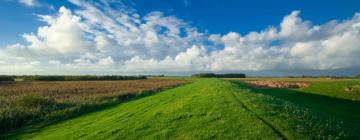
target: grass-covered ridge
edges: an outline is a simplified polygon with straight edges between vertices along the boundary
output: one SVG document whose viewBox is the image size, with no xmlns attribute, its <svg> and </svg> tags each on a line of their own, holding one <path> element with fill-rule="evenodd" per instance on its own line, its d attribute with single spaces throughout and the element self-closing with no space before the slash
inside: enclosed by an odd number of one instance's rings
<svg viewBox="0 0 360 140">
<path fill-rule="evenodd" d="M 162 92 L 155 95 L 121 104 L 109 109 L 84 115 L 83 116 L 48 126 L 35 128 L 17 133 L 6 138 L 13 139 L 127 139 L 239 139 L 243 138 L 252 139 L 326 139 L 345 138 L 352 139 L 360 137 L 358 133 L 359 127 L 357 124 L 350 124 L 349 121 L 341 116 L 332 117 L 332 112 L 322 111 L 326 106 L 318 105 L 323 108 L 313 108 L 305 104 L 300 104 L 301 100 L 307 98 L 294 99 L 271 95 L 273 93 L 251 88 L 238 81 L 231 82 L 218 79 L 201 79 L 193 83 Z M 290 94 L 289 91 L 281 91 L 280 94 Z M 306 93 L 294 93 L 300 95 Z"/>
</svg>

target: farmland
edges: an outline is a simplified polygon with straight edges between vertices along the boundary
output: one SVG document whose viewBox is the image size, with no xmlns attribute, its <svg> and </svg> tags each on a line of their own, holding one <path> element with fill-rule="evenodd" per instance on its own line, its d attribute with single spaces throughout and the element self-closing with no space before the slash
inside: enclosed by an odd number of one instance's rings
<svg viewBox="0 0 360 140">
<path fill-rule="evenodd" d="M 354 79 L 321 79 L 317 78 L 305 79 L 300 78 L 292 79 L 277 78 L 272 80 L 309 83 L 308 87 L 294 89 L 280 88 L 255 88 L 244 82 L 250 80 L 269 80 L 269 78 L 263 78 L 253 79 L 249 78 L 241 79 L 195 78 L 191 83 L 171 89 L 163 91 L 153 95 L 133 100 L 94 112 L 88 113 L 52 124 L 36 126 L 30 128 L 8 133 L 2 137 L 9 139 L 356 139 L 360 137 L 360 109 L 359 94 L 357 90 L 346 91 L 346 87 L 353 87 L 360 84 L 360 80 Z"/>
<path fill-rule="evenodd" d="M 360 0 L 336 1 L 316 1 L 312 0 L 292 1 L 239 0 L 61 0 L 0 0 L 0 103 L 0 140 L 360 140 Z"/>
<path fill-rule="evenodd" d="M 300 82 L 309 84 L 310 86 L 306 88 L 298 89 L 296 90 L 314 94 L 332 97 L 343 99 L 346 99 L 356 101 L 360 101 L 360 88 L 357 88 L 357 85 L 360 85 L 360 80 L 358 79 L 341 79 L 319 78 L 245 78 L 243 79 L 227 79 L 230 80 L 253 81 L 266 80 L 280 81 L 291 82 Z M 352 88 L 352 91 L 347 89 Z"/>
<path fill-rule="evenodd" d="M 60 120 L 80 113 L 94 110 L 98 108 L 114 105 L 132 98 L 175 86 L 188 82 L 183 80 L 159 79 L 146 79 L 142 80 L 109 81 L 75 81 L 37 82 L 27 82 L 5 83 L 0 83 L 0 133 L 29 125 L 45 121 L 50 122 L 56 120 Z"/>
</svg>

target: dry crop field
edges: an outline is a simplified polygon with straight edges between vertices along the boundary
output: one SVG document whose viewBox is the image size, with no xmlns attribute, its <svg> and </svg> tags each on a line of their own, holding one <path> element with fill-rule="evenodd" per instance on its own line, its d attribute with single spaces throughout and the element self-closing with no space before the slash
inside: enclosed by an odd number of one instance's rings
<svg viewBox="0 0 360 140">
<path fill-rule="evenodd" d="M 0 132 L 7 131 L 46 120 L 46 121 L 60 119 L 69 115 L 83 112 L 83 111 L 110 104 L 115 104 L 137 96 L 172 87 L 189 82 L 184 80 L 168 79 L 148 79 L 144 80 L 97 81 L 72 81 L 50 82 L 27 82 L 5 83 L 0 83 Z"/>
</svg>

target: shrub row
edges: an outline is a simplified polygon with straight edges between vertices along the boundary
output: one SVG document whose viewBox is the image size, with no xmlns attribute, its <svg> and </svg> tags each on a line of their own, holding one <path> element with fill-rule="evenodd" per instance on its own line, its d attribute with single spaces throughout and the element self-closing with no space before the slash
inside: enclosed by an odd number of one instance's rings
<svg viewBox="0 0 360 140">
<path fill-rule="evenodd" d="M 218 78 L 246 78 L 246 75 L 241 73 L 233 73 L 223 74 L 207 73 L 199 73 L 197 74 L 193 74 L 192 77 L 203 78 L 213 78 L 211 77 Z"/>
<path fill-rule="evenodd" d="M 325 75 L 313 76 L 305 75 L 297 76 L 293 76 L 289 75 L 291 76 L 285 76 L 288 78 L 326 78 L 339 79 L 354 78 L 360 78 L 360 75 L 350 76 L 339 76 Z"/>
<path fill-rule="evenodd" d="M 45 76 L 35 75 L 33 76 L 19 76 L 17 77 L 23 79 L 26 81 L 81 81 L 100 80 L 102 81 L 107 80 L 130 80 L 143 79 L 147 79 L 147 77 L 145 76 L 120 76 L 116 75 L 104 76 L 95 76 L 91 75 L 81 76 Z"/>
<path fill-rule="evenodd" d="M 0 75 L 0 81 L 15 81 L 14 77 L 10 76 L 6 76 L 2 75 L 1 77 Z"/>
</svg>

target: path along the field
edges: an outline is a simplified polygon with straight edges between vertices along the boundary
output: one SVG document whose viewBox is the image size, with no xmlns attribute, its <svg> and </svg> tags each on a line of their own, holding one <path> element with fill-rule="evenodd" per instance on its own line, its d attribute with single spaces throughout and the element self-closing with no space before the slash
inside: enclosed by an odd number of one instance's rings
<svg viewBox="0 0 360 140">
<path fill-rule="evenodd" d="M 219 79 L 202 79 L 186 85 L 172 89 L 150 96 L 127 102 L 105 110 L 91 113 L 44 127 L 24 131 L 7 138 L 14 139 L 42 139 L 46 140 L 63 139 L 157 139 L 239 139 L 243 138 L 250 139 L 292 139 L 337 138 L 353 137 L 350 132 L 345 132 L 341 125 L 335 120 L 331 118 L 321 117 L 309 109 L 296 106 L 290 102 L 273 97 L 265 94 L 255 93 L 240 83 L 226 81 Z"/>
</svg>

